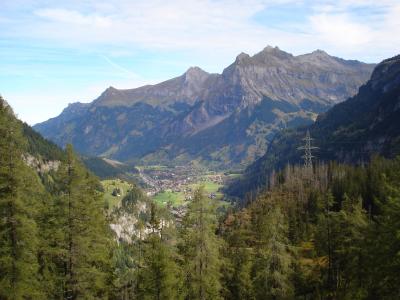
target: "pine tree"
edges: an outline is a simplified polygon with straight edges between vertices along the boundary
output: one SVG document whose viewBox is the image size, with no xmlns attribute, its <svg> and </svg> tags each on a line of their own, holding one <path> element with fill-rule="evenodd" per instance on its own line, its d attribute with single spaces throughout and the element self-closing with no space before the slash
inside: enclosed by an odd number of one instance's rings
<svg viewBox="0 0 400 300">
<path fill-rule="evenodd" d="M 254 286 L 257 299 L 287 299 L 291 297 L 293 293 L 293 288 L 290 278 L 292 274 L 292 256 L 290 252 L 288 238 L 287 239 L 288 229 L 287 222 L 278 205 L 272 205 L 269 203 L 260 203 L 252 208 L 255 210 L 254 219 L 254 228 L 257 238 L 255 263 L 254 264 Z"/>
<path fill-rule="evenodd" d="M 331 297 L 334 292 L 334 246 L 335 248 L 334 239 L 333 224 L 332 219 L 333 213 L 332 208 L 335 200 L 330 190 L 323 196 L 323 205 L 324 207 L 323 212 L 318 215 L 318 219 L 316 233 L 316 247 L 317 253 L 319 257 L 324 257 L 326 262 L 324 265 L 323 276 L 322 280 L 324 284 L 323 283 L 323 288 L 327 294 L 327 298 Z"/>
<path fill-rule="evenodd" d="M 193 200 L 188 206 L 188 210 L 182 222 L 180 252 L 183 258 L 184 280 L 184 289 L 185 299 L 197 299 L 202 300 L 221 299 L 220 290 L 221 292 L 221 272 L 220 274 L 221 261 L 220 252 L 221 242 L 216 234 L 216 220 L 215 209 L 208 198 L 204 196 L 203 188 L 199 188 L 194 194 Z"/>
<path fill-rule="evenodd" d="M 160 210 L 155 203 L 151 203 L 150 232 L 145 241 L 144 256 L 144 266 L 141 278 L 144 288 L 143 299 L 152 299 L 159 300 L 178 299 L 177 288 L 179 286 L 177 281 L 179 273 L 174 258 L 174 250 L 171 244 L 171 240 L 168 240 L 169 237 L 165 237 L 165 227 L 172 226 L 172 224 L 165 224 L 166 220 L 161 218 L 159 211 Z"/>
<path fill-rule="evenodd" d="M 57 179 L 59 194 L 55 201 L 53 209 L 54 231 L 50 244 L 54 247 L 51 252 L 54 256 L 52 260 L 55 261 L 54 271 L 59 289 L 57 296 L 69 299 L 90 298 L 102 299 L 107 297 L 111 284 L 111 253 L 112 245 L 103 210 L 103 202 L 101 193 L 97 190 L 98 182 L 86 171 L 73 152 L 72 146 L 68 145 L 66 151 L 66 160 L 60 168 Z"/>
<path fill-rule="evenodd" d="M 35 219 L 37 212 L 37 205 L 35 195 L 38 183 L 32 170 L 24 164 L 22 157 L 24 146 L 21 127 L 13 115 L 11 110 L 0 96 L 0 221 L 0 298 L 13 300 L 24 299 L 39 299 L 43 297 L 37 275 L 39 266 L 37 257 L 39 241 Z"/>
<path fill-rule="evenodd" d="M 365 263 L 365 245 L 364 241 L 366 236 L 368 223 L 366 214 L 362 207 L 362 203 L 361 199 L 354 200 L 345 194 L 339 212 L 332 209 L 335 204 L 335 200 L 329 191 L 326 196 L 326 208 L 325 213 L 321 214 L 316 234 L 316 242 L 319 255 L 327 257 L 327 268 L 323 269 L 323 277 L 325 282 L 324 286 L 326 298 L 355 299 L 363 298 L 364 293 L 362 275 L 365 271 L 364 267 Z"/>
<path fill-rule="evenodd" d="M 225 263 L 223 267 L 224 299 L 234 299 L 238 300 L 243 299 L 253 299 L 254 297 L 253 285 L 251 276 L 251 272 L 253 265 L 253 252 L 251 247 L 253 235 L 251 233 L 250 215 L 246 209 L 243 209 L 242 211 L 236 214 L 228 214 L 224 222 L 225 230 L 224 237 L 226 242 L 224 245 L 224 251 Z"/>
<path fill-rule="evenodd" d="M 369 245 L 368 243 L 369 253 L 368 257 L 369 267 L 369 278 L 368 282 L 370 299 L 376 298 L 389 299 L 399 299 L 400 295 L 400 278 L 399 274 L 400 264 L 400 173 L 400 157 L 391 162 L 391 174 L 383 175 L 382 185 L 379 199 L 376 199 L 379 209 L 381 213 L 372 219 L 376 221 L 371 225 L 371 229 L 368 237 Z"/>
<path fill-rule="evenodd" d="M 363 287 L 363 275 L 366 271 L 364 267 L 365 263 L 365 241 L 368 224 L 366 212 L 362 209 L 362 199 L 360 198 L 353 200 L 345 194 L 344 200 L 342 203 L 342 208 L 339 212 L 335 214 L 334 223 L 336 235 L 334 254 L 336 257 L 336 286 L 338 290 L 338 298 L 359 299 L 365 297 L 365 291 Z"/>
</svg>

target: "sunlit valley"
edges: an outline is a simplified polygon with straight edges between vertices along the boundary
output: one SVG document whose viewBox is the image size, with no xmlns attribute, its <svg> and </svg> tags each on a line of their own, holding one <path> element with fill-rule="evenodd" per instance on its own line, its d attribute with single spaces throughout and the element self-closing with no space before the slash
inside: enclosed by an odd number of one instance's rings
<svg viewBox="0 0 400 300">
<path fill-rule="evenodd" d="M 43 1 L 26 1 L 24 9 L 19 1 L 6 1 L 0 4 L 0 213 L 0 300 L 74 299 L 156 300 L 275 299 L 400 299 L 400 41 L 394 41 L 400 24 L 400 7 L 397 1 L 370 2 L 346 1 L 320 3 L 292 1 L 169 1 L 114 1 L 54 2 L 54 7 Z"/>
</svg>

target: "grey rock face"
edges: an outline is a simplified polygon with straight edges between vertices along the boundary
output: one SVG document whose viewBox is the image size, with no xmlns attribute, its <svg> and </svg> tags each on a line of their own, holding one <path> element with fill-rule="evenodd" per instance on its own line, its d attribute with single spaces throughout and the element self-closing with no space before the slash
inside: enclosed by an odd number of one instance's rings
<svg viewBox="0 0 400 300">
<path fill-rule="evenodd" d="M 206 102 L 196 110 L 190 113 L 180 126 L 193 132 L 198 131 L 198 127 L 206 128 L 203 123 L 214 123 L 222 117 L 233 112 L 237 109 L 241 109 L 259 104 L 265 96 L 273 100 L 288 102 L 292 104 L 300 105 L 304 101 L 310 101 L 323 106 L 329 106 L 340 102 L 355 94 L 357 90 L 370 76 L 373 66 L 354 61 L 348 61 L 333 57 L 324 52 L 319 50 L 309 54 L 298 56 L 294 56 L 277 48 L 267 47 L 262 51 L 252 57 L 243 53 L 239 54 L 234 63 L 225 69 L 221 75 L 217 75 L 207 82 L 208 86 L 197 98 Z M 195 115 L 201 115 L 201 118 L 196 118 Z M 206 113 L 201 111 L 205 109 Z"/>
<path fill-rule="evenodd" d="M 319 113 L 355 94 L 359 88 L 370 76 L 374 65 L 333 57 L 320 50 L 304 55 L 294 56 L 275 47 L 267 47 L 262 51 L 253 56 L 243 53 L 239 54 L 234 62 L 220 74 L 210 74 L 197 67 L 191 67 L 183 75 L 155 85 L 149 85 L 134 89 L 121 90 L 110 87 L 98 98 L 90 104 L 75 104 L 65 109 L 60 116 L 35 126 L 36 130 L 61 145 L 68 141 L 74 143 L 79 151 L 93 155 L 101 155 L 122 160 L 175 161 L 179 158 L 185 161 L 195 158 L 205 161 L 217 161 L 224 165 L 247 162 L 256 158 L 265 151 L 271 136 L 282 127 L 310 122 Z M 188 144 L 193 143 L 203 144 L 208 141 L 213 147 L 200 148 Z"/>
<path fill-rule="evenodd" d="M 203 89 L 207 88 L 207 81 L 215 76 L 204 71 L 198 67 L 191 67 L 183 75 L 155 85 L 149 85 L 134 89 L 120 90 L 111 87 L 106 90 L 99 98 L 95 100 L 93 104 L 97 106 L 106 106 L 110 107 L 119 106 L 131 106 L 137 103 L 142 102 L 157 106 L 167 106 L 179 102 L 190 104 L 194 104 L 201 93 Z"/>
</svg>

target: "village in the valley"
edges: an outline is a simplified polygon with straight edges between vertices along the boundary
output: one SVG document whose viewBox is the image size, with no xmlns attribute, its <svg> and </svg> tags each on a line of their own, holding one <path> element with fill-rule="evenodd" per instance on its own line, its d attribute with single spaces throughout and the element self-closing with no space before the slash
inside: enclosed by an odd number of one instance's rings
<svg viewBox="0 0 400 300">
<path fill-rule="evenodd" d="M 175 193 L 183 195 L 185 200 L 190 200 L 192 196 L 195 187 L 202 185 L 208 186 L 212 185 L 215 189 L 221 187 L 226 179 L 224 174 L 212 172 L 204 172 L 190 166 L 176 166 L 172 168 L 160 166 L 155 167 L 146 167 L 138 168 L 140 176 L 143 181 L 147 186 L 145 189 L 147 196 L 152 197 L 156 196 L 161 193 Z M 209 192 L 208 196 L 215 199 L 217 190 Z M 210 190 L 206 188 L 206 192 Z"/>
<path fill-rule="evenodd" d="M 178 166 L 170 167 L 157 165 L 155 166 L 134 166 L 137 170 L 137 181 L 143 190 L 146 196 L 162 206 L 167 206 L 177 220 L 181 219 L 185 213 L 188 204 L 192 200 L 194 193 L 199 187 L 203 187 L 203 191 L 205 195 L 216 203 L 218 207 L 229 205 L 224 201 L 223 186 L 227 185 L 229 182 L 239 174 L 223 173 L 219 173 L 201 168 L 197 168 L 192 165 Z M 105 192 L 105 197 L 109 207 L 119 206 L 123 198 L 131 188 L 132 183 L 119 179 L 102 180 L 102 182 Z"/>
</svg>

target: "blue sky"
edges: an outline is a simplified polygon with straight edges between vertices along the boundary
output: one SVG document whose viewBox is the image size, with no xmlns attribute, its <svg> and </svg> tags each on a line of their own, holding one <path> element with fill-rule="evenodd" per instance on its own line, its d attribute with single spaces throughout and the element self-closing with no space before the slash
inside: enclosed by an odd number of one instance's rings
<svg viewBox="0 0 400 300">
<path fill-rule="evenodd" d="M 132 88 L 147 84 L 151 84 L 180 75 L 191 66 L 198 66 L 209 72 L 220 72 L 235 59 L 240 52 L 254 54 L 268 45 L 276 46 L 295 55 L 322 49 L 335 56 L 369 62 L 376 62 L 400 53 L 400 0 L 328 0 L 324 1 L 278 0 L 111 0 L 80 0 L 58 1 L 36 0 L 0 0 L 0 93 L 12 106 L 21 119 L 33 124 L 58 115 L 68 103 L 79 101 L 88 102 L 94 100 L 106 87 Z"/>
</svg>

